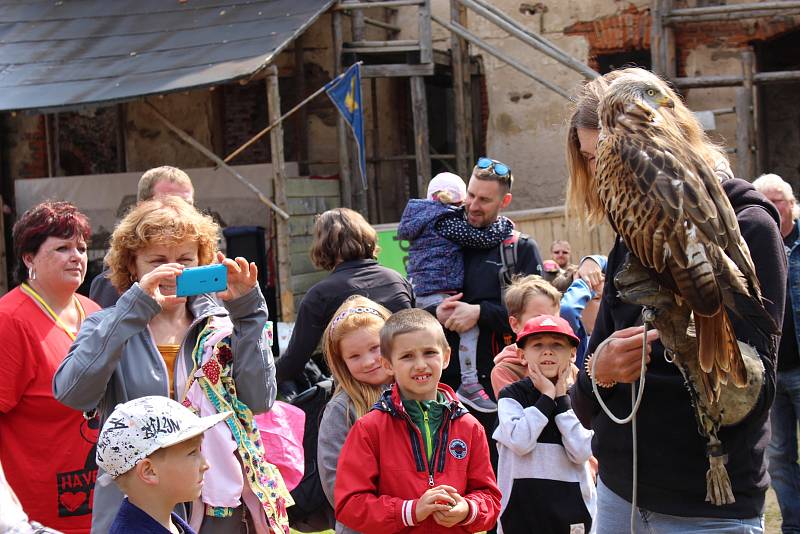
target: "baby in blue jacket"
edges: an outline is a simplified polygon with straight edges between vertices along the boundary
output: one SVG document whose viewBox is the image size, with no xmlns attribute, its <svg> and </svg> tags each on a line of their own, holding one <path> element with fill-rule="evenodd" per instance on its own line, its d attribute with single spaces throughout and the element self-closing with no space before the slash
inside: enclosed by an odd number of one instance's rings
<svg viewBox="0 0 800 534">
<path fill-rule="evenodd" d="M 487 249 L 500 246 L 512 233 L 514 225 L 510 219 L 501 216 L 491 225 L 485 228 L 476 228 L 469 225 L 460 206 L 466 198 L 466 185 L 460 177 L 452 173 L 444 172 L 438 174 L 429 182 L 426 199 L 411 199 L 404 210 L 397 232 L 398 238 L 410 241 L 406 268 L 414 289 L 417 306 L 423 308 L 438 305 L 447 297 L 460 292 L 464 279 L 464 261 L 462 248 Z M 497 406 L 486 393 L 478 380 L 476 364 L 476 349 L 478 338 L 478 327 L 476 326 L 460 335 L 459 360 L 461 372 L 461 385 L 456 392 L 459 400 L 471 408 L 484 413 L 496 412 Z M 443 218 L 450 218 L 459 225 L 461 231 L 458 240 L 450 241 L 437 233 L 434 226 Z"/>
</svg>

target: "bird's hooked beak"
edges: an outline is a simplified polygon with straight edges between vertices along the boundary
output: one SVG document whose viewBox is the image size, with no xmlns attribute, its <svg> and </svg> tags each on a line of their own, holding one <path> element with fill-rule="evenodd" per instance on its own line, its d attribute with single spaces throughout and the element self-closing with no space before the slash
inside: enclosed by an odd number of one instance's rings
<svg viewBox="0 0 800 534">
<path fill-rule="evenodd" d="M 669 108 L 670 109 L 674 109 L 675 104 L 673 100 L 668 96 L 662 94 L 656 101 L 660 106 Z"/>
<path fill-rule="evenodd" d="M 636 99 L 634 100 L 635 108 L 631 109 L 629 106 L 628 111 L 630 112 L 636 110 L 640 113 L 634 113 L 634 115 L 638 115 L 646 121 L 652 121 L 655 117 L 656 114 L 654 109 L 649 105 L 645 101 Z"/>
</svg>

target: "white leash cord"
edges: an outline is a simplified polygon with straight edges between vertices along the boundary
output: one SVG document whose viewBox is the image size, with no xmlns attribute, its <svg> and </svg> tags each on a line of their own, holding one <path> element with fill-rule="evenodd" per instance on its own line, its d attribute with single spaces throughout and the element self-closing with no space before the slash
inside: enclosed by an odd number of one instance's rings
<svg viewBox="0 0 800 534">
<path fill-rule="evenodd" d="M 645 308 L 642 313 L 644 328 L 642 342 L 642 351 L 639 384 L 639 389 L 637 394 L 635 382 L 631 384 L 631 397 L 632 409 L 630 414 L 623 419 L 616 417 L 606 405 L 599 392 L 595 375 L 591 376 L 593 392 L 605 414 L 615 423 L 621 425 L 631 422 L 632 434 L 633 480 L 631 514 L 630 518 L 631 534 L 635 534 L 635 514 L 637 509 L 638 463 L 637 429 L 636 416 L 642 400 L 645 383 L 645 376 L 647 353 L 647 336 L 648 326 L 653 317 L 653 312 Z M 595 359 L 599 352 L 595 351 Z M 596 365 L 597 359 L 593 361 Z M 607 342 L 605 340 L 601 346 Z"/>
</svg>

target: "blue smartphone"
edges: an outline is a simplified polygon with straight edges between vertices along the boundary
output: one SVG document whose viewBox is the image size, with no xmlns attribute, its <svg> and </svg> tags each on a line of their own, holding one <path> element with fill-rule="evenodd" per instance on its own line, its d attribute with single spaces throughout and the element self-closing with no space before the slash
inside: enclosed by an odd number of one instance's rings
<svg viewBox="0 0 800 534">
<path fill-rule="evenodd" d="M 181 274 L 176 277 L 176 296 L 183 297 L 207 293 L 211 293 L 225 290 L 227 287 L 227 268 L 222 264 L 212 264 L 206 266 L 187 268 L 183 270 Z"/>
</svg>

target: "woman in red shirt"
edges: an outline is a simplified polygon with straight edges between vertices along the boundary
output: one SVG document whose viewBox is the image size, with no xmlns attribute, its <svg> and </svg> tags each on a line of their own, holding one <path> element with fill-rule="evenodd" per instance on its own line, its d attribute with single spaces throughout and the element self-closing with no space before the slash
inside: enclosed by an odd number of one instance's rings
<svg viewBox="0 0 800 534">
<path fill-rule="evenodd" d="M 0 344 L 0 460 L 10 484 L 30 519 L 68 534 L 88 533 L 91 525 L 92 495 L 96 476 L 95 449 L 97 428 L 79 412 L 55 401 L 52 391 L 52 377 L 67 353 L 84 318 L 100 308 L 93 302 L 75 292 L 84 280 L 87 268 L 87 243 L 91 232 L 88 218 L 67 202 L 46 202 L 29 209 L 13 227 L 13 238 L 17 265 L 14 275 L 19 285 L 0 299 L 0 330 L 3 340 Z"/>
</svg>

